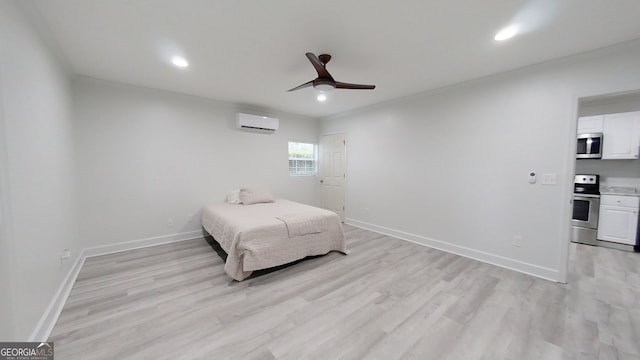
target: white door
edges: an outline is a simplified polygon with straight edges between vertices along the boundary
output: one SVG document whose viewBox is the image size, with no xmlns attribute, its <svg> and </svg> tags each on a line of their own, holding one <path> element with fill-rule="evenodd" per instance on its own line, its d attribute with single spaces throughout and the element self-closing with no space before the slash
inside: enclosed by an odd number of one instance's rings
<svg viewBox="0 0 640 360">
<path fill-rule="evenodd" d="M 344 193 L 346 176 L 345 171 L 345 134 L 335 134 L 333 135 L 326 135 L 321 137 L 319 149 L 320 155 L 319 163 L 320 167 L 319 176 L 320 174 L 321 196 L 321 207 L 331 210 L 337 213 L 344 222 Z"/>
</svg>

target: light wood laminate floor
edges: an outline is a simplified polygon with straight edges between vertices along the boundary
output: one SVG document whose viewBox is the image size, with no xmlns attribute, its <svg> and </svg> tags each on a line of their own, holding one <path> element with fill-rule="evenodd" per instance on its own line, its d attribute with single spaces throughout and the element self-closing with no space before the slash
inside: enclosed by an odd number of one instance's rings
<svg viewBox="0 0 640 360">
<path fill-rule="evenodd" d="M 232 281 L 223 270 L 223 261 L 202 238 L 87 259 L 50 338 L 55 343 L 56 359 L 459 359 L 640 359 L 640 254 L 571 244 L 570 280 L 568 285 L 554 283 L 350 226 L 344 226 L 351 254 L 332 253 L 240 282 Z"/>
</svg>

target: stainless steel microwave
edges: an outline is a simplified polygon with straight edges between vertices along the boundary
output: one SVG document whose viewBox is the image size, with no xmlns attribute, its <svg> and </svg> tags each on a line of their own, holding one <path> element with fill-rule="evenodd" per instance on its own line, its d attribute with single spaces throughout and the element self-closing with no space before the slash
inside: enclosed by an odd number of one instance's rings
<svg viewBox="0 0 640 360">
<path fill-rule="evenodd" d="M 589 133 L 587 134 L 577 134 L 577 146 L 576 159 L 598 159 L 602 158 L 603 138 L 603 133 Z"/>
</svg>

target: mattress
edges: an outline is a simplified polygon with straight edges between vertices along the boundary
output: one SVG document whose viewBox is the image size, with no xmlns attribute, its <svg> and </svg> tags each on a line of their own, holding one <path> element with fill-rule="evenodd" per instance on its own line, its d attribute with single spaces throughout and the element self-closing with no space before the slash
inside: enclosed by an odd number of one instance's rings
<svg viewBox="0 0 640 360">
<path fill-rule="evenodd" d="M 347 254 L 347 248 L 341 220 L 337 214 L 331 211 L 282 199 L 277 199 L 271 203 L 261 203 L 249 205 L 239 205 L 223 203 L 205 206 L 202 212 L 202 226 L 220 245 L 228 255 L 224 268 L 226 273 L 234 279 L 240 281 L 250 276 L 253 271 L 290 263 L 308 256 L 325 254 L 331 251 L 337 251 Z"/>
</svg>

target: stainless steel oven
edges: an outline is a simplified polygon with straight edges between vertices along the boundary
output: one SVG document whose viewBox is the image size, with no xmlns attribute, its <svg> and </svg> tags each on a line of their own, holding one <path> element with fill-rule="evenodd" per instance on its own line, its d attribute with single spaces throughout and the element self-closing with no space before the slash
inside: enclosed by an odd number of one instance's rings
<svg viewBox="0 0 640 360">
<path fill-rule="evenodd" d="M 573 211 L 572 220 L 572 234 L 571 241 L 581 243 L 593 245 L 597 245 L 598 216 L 600 204 L 599 179 L 599 175 L 576 175 L 574 179 Z"/>
</svg>

